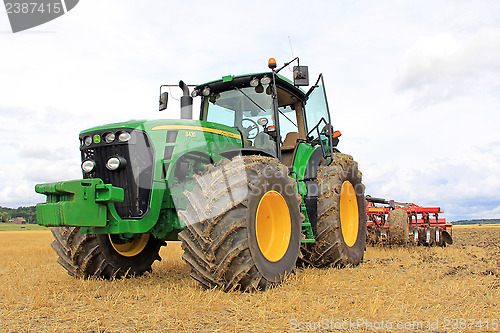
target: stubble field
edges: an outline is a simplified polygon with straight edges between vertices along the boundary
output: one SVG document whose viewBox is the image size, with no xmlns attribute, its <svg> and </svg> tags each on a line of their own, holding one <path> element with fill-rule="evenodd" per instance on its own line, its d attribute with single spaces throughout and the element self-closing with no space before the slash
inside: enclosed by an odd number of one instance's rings
<svg viewBox="0 0 500 333">
<path fill-rule="evenodd" d="M 368 247 L 362 264 L 356 268 L 336 269 L 301 269 L 280 287 L 259 293 L 222 292 L 218 290 L 201 290 L 190 277 L 188 267 L 181 259 L 180 243 L 170 243 L 161 251 L 162 261 L 154 264 L 152 273 L 139 278 L 110 281 L 98 280 L 82 280 L 71 278 L 56 262 L 56 256 L 49 245 L 53 238 L 49 231 L 0 231 L 0 332 L 102 332 L 197 331 L 234 332 L 257 331 L 261 332 L 300 331 L 375 331 L 379 332 L 418 331 L 500 331 L 500 227 L 455 227 L 454 232 L 454 245 L 444 248 L 409 247 L 405 248 Z"/>
</svg>

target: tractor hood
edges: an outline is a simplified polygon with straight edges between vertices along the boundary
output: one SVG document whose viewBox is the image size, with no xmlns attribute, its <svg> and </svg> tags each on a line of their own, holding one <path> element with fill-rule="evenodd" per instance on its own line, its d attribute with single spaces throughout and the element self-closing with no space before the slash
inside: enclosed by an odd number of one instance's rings
<svg viewBox="0 0 500 333">
<path fill-rule="evenodd" d="M 126 170 L 135 173 L 147 168 L 152 168 L 149 178 L 153 181 L 176 183 L 182 175 L 177 164 L 178 160 L 187 154 L 197 154 L 204 157 L 210 164 L 223 157 L 218 153 L 228 150 L 242 147 L 242 136 L 239 130 L 233 127 L 206 121 L 175 119 L 169 120 L 136 120 L 99 126 L 82 131 L 79 136 L 82 159 L 82 169 L 84 178 L 102 178 L 102 174 L 109 174 L 120 162 L 115 160 L 108 163 L 112 157 L 123 158 L 125 165 L 117 168 L 117 170 Z M 91 165 L 85 168 L 85 162 L 91 160 L 96 163 L 94 169 L 90 170 Z M 173 172 L 180 177 L 175 178 Z M 108 184 L 107 179 L 102 179 Z"/>
<path fill-rule="evenodd" d="M 179 209 L 185 206 L 183 192 L 192 183 L 192 176 L 203 172 L 205 166 L 223 158 L 221 153 L 242 147 L 242 135 L 238 130 L 232 127 L 205 121 L 177 119 L 173 120 L 136 120 L 99 126 L 82 131 L 79 137 L 82 162 L 83 179 L 101 179 L 103 183 L 124 189 L 124 200 L 113 204 L 116 213 L 112 211 L 115 220 L 156 220 L 158 216 L 151 216 L 150 212 L 158 213 L 159 209 L 151 209 L 160 205 L 164 199 L 163 191 L 167 189 L 180 202 L 175 202 L 175 207 Z"/>
</svg>

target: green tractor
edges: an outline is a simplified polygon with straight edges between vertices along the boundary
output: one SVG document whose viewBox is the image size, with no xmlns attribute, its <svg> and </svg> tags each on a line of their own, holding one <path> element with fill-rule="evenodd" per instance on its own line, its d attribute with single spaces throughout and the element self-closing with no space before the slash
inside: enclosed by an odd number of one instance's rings
<svg viewBox="0 0 500 333">
<path fill-rule="evenodd" d="M 300 86 L 309 86 L 307 66 L 293 66 L 293 82 L 278 73 L 292 62 L 278 69 L 275 60 L 270 58 L 268 72 L 237 76 L 225 76 L 221 79 L 194 86 L 178 83 L 181 89 L 180 106 L 181 119 L 123 122 L 96 127 L 80 132 L 83 179 L 36 185 L 36 191 L 47 196 L 46 202 L 36 205 L 39 225 L 50 226 L 55 239 L 51 245 L 58 255 L 58 261 L 72 276 L 110 278 L 140 275 L 150 270 L 155 260 L 160 260 L 159 249 L 169 241 L 181 240 L 184 253 L 182 258 L 191 267 L 191 276 L 206 288 L 220 287 L 224 290 L 262 290 L 280 283 L 301 264 L 319 267 L 358 265 L 364 256 L 366 233 L 366 204 L 361 173 L 351 156 L 340 153 L 337 148 L 339 132 L 332 128 L 322 74 L 306 93 Z M 160 111 L 167 108 L 169 94 L 161 88 L 174 86 L 160 86 Z M 199 100 L 199 120 L 192 120 L 193 102 Z"/>
</svg>

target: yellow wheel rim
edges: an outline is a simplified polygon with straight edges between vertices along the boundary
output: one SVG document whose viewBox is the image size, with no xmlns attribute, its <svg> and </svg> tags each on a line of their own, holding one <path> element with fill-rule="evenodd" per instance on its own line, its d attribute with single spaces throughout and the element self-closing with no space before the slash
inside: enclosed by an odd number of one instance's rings
<svg viewBox="0 0 500 333">
<path fill-rule="evenodd" d="M 143 251 L 147 244 L 149 240 L 150 234 L 143 234 L 129 242 L 122 244 L 117 243 L 113 242 L 112 235 L 109 235 L 110 242 L 114 249 L 121 255 L 127 257 L 132 257 L 137 255 Z"/>
<path fill-rule="evenodd" d="M 266 259 L 272 262 L 276 262 L 283 258 L 289 247 L 291 235 L 291 219 L 287 203 L 281 194 L 275 191 L 268 191 L 261 199 L 257 209 L 255 223 L 257 241 L 260 250 Z"/>
<path fill-rule="evenodd" d="M 352 247 L 355 243 L 357 239 L 358 234 L 359 220 L 359 216 L 357 200 L 356 194 L 352 185 L 349 181 L 345 181 L 342 185 L 341 189 L 340 202 L 340 214 L 341 228 L 343 236 L 345 242 L 348 247 Z"/>
</svg>

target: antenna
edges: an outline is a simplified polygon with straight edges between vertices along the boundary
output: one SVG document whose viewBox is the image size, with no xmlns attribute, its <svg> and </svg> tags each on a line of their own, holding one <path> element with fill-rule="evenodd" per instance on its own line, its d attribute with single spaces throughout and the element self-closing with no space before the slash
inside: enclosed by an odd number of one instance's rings
<svg viewBox="0 0 500 333">
<path fill-rule="evenodd" d="M 291 38 L 292 37 L 288 36 L 289 44 L 291 52 L 292 58 L 295 58 L 292 46 Z"/>
</svg>

